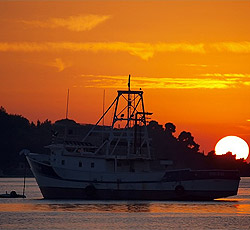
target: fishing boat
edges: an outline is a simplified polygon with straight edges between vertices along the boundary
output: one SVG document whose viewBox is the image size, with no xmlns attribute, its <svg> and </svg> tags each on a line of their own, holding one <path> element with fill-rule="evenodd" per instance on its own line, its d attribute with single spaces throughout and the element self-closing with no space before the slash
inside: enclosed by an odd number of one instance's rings
<svg viewBox="0 0 250 230">
<path fill-rule="evenodd" d="M 237 193 L 240 179 L 238 171 L 230 170 L 202 170 L 180 169 L 171 169 L 173 161 L 155 159 L 152 155 L 151 148 L 151 140 L 148 135 L 147 128 L 147 120 L 152 113 L 146 111 L 144 105 L 143 90 L 131 90 L 130 85 L 130 75 L 127 90 L 118 90 L 117 95 L 115 99 L 97 122 L 88 132 L 82 140 L 64 138 L 59 141 L 55 141 L 45 148 L 49 149 L 49 154 L 27 153 L 26 156 L 32 171 L 35 177 L 42 194 L 45 199 L 87 199 L 110 200 L 209 200 L 236 195 Z M 107 126 L 101 125 L 101 122 L 110 111 L 113 115 L 111 125 Z"/>
</svg>

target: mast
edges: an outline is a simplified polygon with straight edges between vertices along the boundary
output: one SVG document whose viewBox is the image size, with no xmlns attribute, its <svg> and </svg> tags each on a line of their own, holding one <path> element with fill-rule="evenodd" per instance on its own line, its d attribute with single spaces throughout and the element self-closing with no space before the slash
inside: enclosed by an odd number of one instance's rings
<svg viewBox="0 0 250 230">
<path fill-rule="evenodd" d="M 105 112 L 105 90 L 104 88 L 103 97 L 103 115 Z M 105 124 L 105 116 L 103 116 L 103 127 Z"/>
<path fill-rule="evenodd" d="M 68 112 L 69 98 L 69 88 L 67 94 L 67 98 L 66 111 L 66 119 L 68 119 Z"/>
<path fill-rule="evenodd" d="M 130 93 L 131 93 L 130 88 L 130 75 L 129 73 L 128 84 L 128 92 L 127 107 L 128 111 L 127 112 L 127 156 L 131 155 L 130 154 L 130 145 L 131 139 L 130 124 L 130 118 L 131 120 L 130 111 L 131 102 Z"/>
<path fill-rule="evenodd" d="M 103 111 L 103 122 L 102 126 L 103 126 L 102 138 L 102 142 L 103 142 L 104 136 L 105 126 L 104 128 L 105 124 L 105 114 L 104 116 L 105 110 L 105 90 L 104 88 L 103 97 L 103 109 L 102 107 Z"/>
<path fill-rule="evenodd" d="M 26 160 L 24 163 L 24 172 L 23 185 L 23 193 L 22 194 L 23 198 L 25 198 L 25 194 L 26 180 Z"/>
<path fill-rule="evenodd" d="M 150 138 L 148 137 L 146 124 L 146 116 L 152 114 L 145 111 L 143 96 L 143 90 L 131 90 L 130 85 L 130 81 L 131 77 L 129 74 L 128 81 L 128 86 L 127 90 L 118 90 L 117 93 L 118 95 L 101 117 L 85 137 L 82 141 L 86 141 L 93 131 L 97 133 L 101 130 L 97 128 L 102 120 L 104 125 L 104 116 L 109 112 L 113 115 L 111 126 L 106 128 L 102 130 L 107 133 L 105 140 L 103 139 L 99 147 L 97 146 L 96 154 L 101 152 L 107 156 L 116 159 L 123 158 L 130 159 L 138 158 L 151 159 L 150 148 Z M 91 140 L 91 137 L 88 139 Z"/>
<path fill-rule="evenodd" d="M 127 116 L 127 127 L 129 130 L 130 126 L 130 108 L 131 104 L 130 93 L 131 92 L 130 89 L 130 75 L 129 73 L 128 84 L 128 93 L 127 108 L 128 109 Z"/>
</svg>

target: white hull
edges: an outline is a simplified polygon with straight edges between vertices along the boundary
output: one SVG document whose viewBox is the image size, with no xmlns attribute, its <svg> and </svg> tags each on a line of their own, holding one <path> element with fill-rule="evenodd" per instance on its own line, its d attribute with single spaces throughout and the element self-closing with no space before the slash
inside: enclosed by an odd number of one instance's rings
<svg viewBox="0 0 250 230">
<path fill-rule="evenodd" d="M 210 200 L 235 195 L 237 194 L 240 179 L 236 171 L 197 171 L 187 170 L 152 172 L 90 172 L 79 171 L 67 168 L 54 167 L 48 164 L 39 161 L 39 160 L 27 155 L 28 160 L 44 198 L 51 199 L 101 199 L 124 200 Z"/>
</svg>

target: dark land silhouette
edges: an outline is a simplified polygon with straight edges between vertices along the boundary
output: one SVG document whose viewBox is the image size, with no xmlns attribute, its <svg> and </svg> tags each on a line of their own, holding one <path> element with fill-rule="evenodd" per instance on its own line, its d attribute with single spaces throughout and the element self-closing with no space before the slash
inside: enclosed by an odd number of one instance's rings
<svg viewBox="0 0 250 230">
<path fill-rule="evenodd" d="M 1 146 L 0 155 L 0 176 L 23 176 L 25 170 L 28 175 L 32 175 L 30 170 L 25 169 L 28 165 L 24 156 L 19 154 L 22 149 L 28 149 L 32 152 L 42 153 L 46 154 L 46 150 L 44 146 L 49 145 L 58 134 L 63 139 L 66 134 L 73 139 L 77 137 L 83 137 L 93 125 L 81 125 L 70 119 L 63 119 L 53 123 L 48 119 L 42 122 L 38 121 L 34 123 L 20 115 L 14 114 L 8 114 L 6 110 L 2 107 L 0 109 L 0 142 Z M 189 131 L 182 131 L 177 138 L 175 135 L 176 126 L 172 123 L 167 122 L 164 126 L 155 121 L 149 121 L 148 128 L 149 135 L 152 139 L 152 154 L 155 159 L 172 160 L 174 168 L 209 169 L 230 169 L 239 170 L 241 176 L 250 176 L 250 165 L 242 159 L 238 160 L 229 152 L 222 156 L 217 156 L 213 150 L 206 155 L 203 153 L 199 152 L 199 144 L 195 142 L 195 139 Z M 69 127 L 66 131 L 65 126 Z"/>
</svg>

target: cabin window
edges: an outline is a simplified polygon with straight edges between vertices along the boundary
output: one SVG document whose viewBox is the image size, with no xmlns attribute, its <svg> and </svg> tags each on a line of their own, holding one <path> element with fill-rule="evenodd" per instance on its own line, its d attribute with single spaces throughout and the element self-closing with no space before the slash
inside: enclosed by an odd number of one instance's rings
<svg viewBox="0 0 250 230">
<path fill-rule="evenodd" d="M 94 168 L 94 163 L 92 161 L 91 166 L 91 168 Z"/>
<path fill-rule="evenodd" d="M 79 162 L 79 167 L 82 167 L 82 162 Z"/>
<path fill-rule="evenodd" d="M 65 160 L 62 160 L 61 163 L 63 165 L 65 165 Z"/>
</svg>

